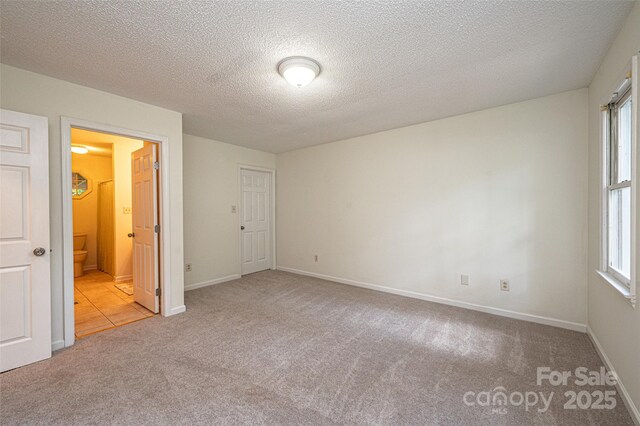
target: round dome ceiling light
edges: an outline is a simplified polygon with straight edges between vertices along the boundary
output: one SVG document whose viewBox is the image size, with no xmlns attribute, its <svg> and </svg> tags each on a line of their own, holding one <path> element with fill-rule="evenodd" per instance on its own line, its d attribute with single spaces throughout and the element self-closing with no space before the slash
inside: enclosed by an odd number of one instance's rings
<svg viewBox="0 0 640 426">
<path fill-rule="evenodd" d="M 78 154 L 86 154 L 90 151 L 86 147 L 77 145 L 72 145 L 71 150 L 71 152 Z"/>
<path fill-rule="evenodd" d="M 320 72 L 320 67 L 318 63 L 310 58 L 302 57 L 290 57 L 281 61 L 278 67 L 278 71 L 283 78 L 292 85 L 300 88 L 306 86 L 318 76 Z"/>
</svg>

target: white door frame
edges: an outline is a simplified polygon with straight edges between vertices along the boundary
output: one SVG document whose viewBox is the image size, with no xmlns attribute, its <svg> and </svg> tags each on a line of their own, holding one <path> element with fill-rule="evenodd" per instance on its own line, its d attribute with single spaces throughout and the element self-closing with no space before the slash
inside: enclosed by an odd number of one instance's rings
<svg viewBox="0 0 640 426">
<path fill-rule="evenodd" d="M 171 304 L 171 280 L 170 267 L 171 263 L 170 224 L 170 197 L 169 141 L 167 137 L 74 118 L 61 117 L 61 158 L 62 168 L 63 254 L 63 309 L 64 331 L 64 346 L 68 347 L 74 344 L 75 338 L 74 307 L 73 247 L 73 225 L 71 187 L 72 172 L 71 157 L 71 129 L 75 128 L 117 135 L 157 143 L 160 148 L 160 180 L 159 209 L 161 229 L 160 236 L 160 283 L 161 293 L 160 308 L 162 316 L 170 316 Z"/>
<path fill-rule="evenodd" d="M 238 164 L 238 199 L 237 218 L 238 223 L 237 227 L 239 247 L 239 275 L 242 275 L 242 234 L 241 230 L 242 214 L 241 208 L 242 198 L 242 180 L 241 171 L 245 170 L 263 172 L 270 174 L 270 221 L 269 228 L 271 240 L 271 270 L 276 270 L 276 215 L 276 169 L 240 164 Z"/>
</svg>

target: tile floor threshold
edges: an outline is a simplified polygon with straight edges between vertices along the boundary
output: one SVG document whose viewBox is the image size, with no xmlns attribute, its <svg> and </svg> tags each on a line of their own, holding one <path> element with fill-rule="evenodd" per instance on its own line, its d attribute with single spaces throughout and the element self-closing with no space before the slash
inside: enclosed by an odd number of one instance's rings
<svg viewBox="0 0 640 426">
<path fill-rule="evenodd" d="M 75 308 L 75 338 L 80 338 L 103 331 L 141 320 L 154 316 L 152 312 L 135 302 L 134 298 L 115 287 L 115 283 L 110 275 L 99 271 L 87 271 L 83 276 L 75 279 L 74 288 Z"/>
</svg>

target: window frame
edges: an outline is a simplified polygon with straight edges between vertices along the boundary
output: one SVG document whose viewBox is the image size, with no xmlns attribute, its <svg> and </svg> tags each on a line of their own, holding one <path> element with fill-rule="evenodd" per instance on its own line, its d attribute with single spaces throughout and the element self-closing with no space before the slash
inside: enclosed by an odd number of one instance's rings
<svg viewBox="0 0 640 426">
<path fill-rule="evenodd" d="M 601 118 L 601 139 L 602 155 L 600 164 L 602 173 L 601 198 L 601 257 L 600 266 L 596 272 L 629 301 L 634 308 L 636 300 L 637 264 L 637 200 L 638 136 L 640 126 L 638 87 L 638 56 L 634 56 L 622 77 L 616 81 L 617 85 L 609 92 L 614 95 L 604 100 Z M 630 232 L 630 277 L 627 277 L 609 264 L 609 212 L 610 194 L 612 190 L 626 187 L 630 187 L 630 207 L 631 211 Z M 630 180 L 617 181 L 617 149 L 616 128 L 618 120 L 617 110 L 626 103 L 631 98 L 631 159 Z M 615 107 L 615 120 L 612 120 L 611 107 Z"/>
<path fill-rule="evenodd" d="M 630 100 L 634 105 L 632 94 L 630 77 L 621 85 L 623 92 L 620 96 L 616 94 L 615 98 L 607 106 L 606 116 L 607 138 L 606 144 L 608 156 L 607 161 L 607 166 L 608 170 L 607 175 L 608 179 L 606 189 L 606 218 L 607 228 L 606 237 L 604 242 L 607 256 L 606 261 L 606 272 L 610 274 L 622 284 L 630 290 L 631 284 L 631 276 L 627 277 L 623 272 L 610 265 L 609 259 L 611 238 L 609 225 L 610 213 L 610 200 L 612 191 L 624 188 L 629 188 L 630 192 L 633 192 L 632 182 L 633 174 L 626 180 L 619 180 L 618 172 L 619 160 L 619 146 L 618 142 L 619 134 L 619 110 Z M 631 141 L 631 155 L 634 156 L 635 152 L 633 145 L 633 141 Z M 632 114 L 631 131 L 633 136 L 633 127 L 634 123 Z M 632 262 L 630 251 L 629 256 L 629 262 Z M 630 214 L 633 215 L 633 209 L 630 205 L 631 210 Z"/>
</svg>

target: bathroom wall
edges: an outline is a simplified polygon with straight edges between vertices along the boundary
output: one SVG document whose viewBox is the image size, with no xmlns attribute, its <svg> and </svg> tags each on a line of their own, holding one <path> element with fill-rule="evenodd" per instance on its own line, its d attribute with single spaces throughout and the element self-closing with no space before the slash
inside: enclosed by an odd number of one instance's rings
<svg viewBox="0 0 640 426">
<path fill-rule="evenodd" d="M 88 154 L 82 155 L 76 154 L 72 154 L 72 171 L 79 172 L 85 177 L 92 181 L 92 191 L 82 198 L 73 200 L 73 223 L 74 233 L 87 233 L 87 238 L 85 248 L 88 252 L 87 259 L 84 266 L 84 270 L 96 269 L 97 261 L 97 227 L 98 183 L 112 179 L 113 174 L 112 169 L 112 160 L 110 156 L 101 156 Z"/>
<path fill-rule="evenodd" d="M 133 257 L 132 253 L 133 247 L 132 239 L 127 236 L 132 232 L 132 216 L 131 212 L 132 202 L 131 161 L 131 153 L 143 147 L 144 141 L 126 138 L 118 138 L 113 145 L 113 168 L 115 195 L 115 237 L 114 241 L 115 253 L 115 273 L 114 280 L 119 281 L 131 279 L 133 272 Z"/>
<path fill-rule="evenodd" d="M 145 141 L 99 133 L 95 133 L 95 142 L 102 143 L 108 140 L 112 145 L 112 155 L 108 157 L 89 154 L 81 155 L 73 154 L 72 161 L 72 167 L 74 171 L 81 171 L 84 176 L 92 179 L 93 191 L 83 198 L 74 200 L 74 233 L 82 232 L 87 233 L 87 244 L 85 248 L 89 253 L 85 266 L 85 270 L 96 269 L 97 263 L 97 183 L 113 178 L 114 184 L 114 281 L 123 281 L 131 279 L 133 272 L 133 247 L 132 240 L 128 235 L 132 230 L 132 212 L 131 153 L 143 147 Z M 85 147 L 92 145 L 84 143 Z"/>
</svg>

